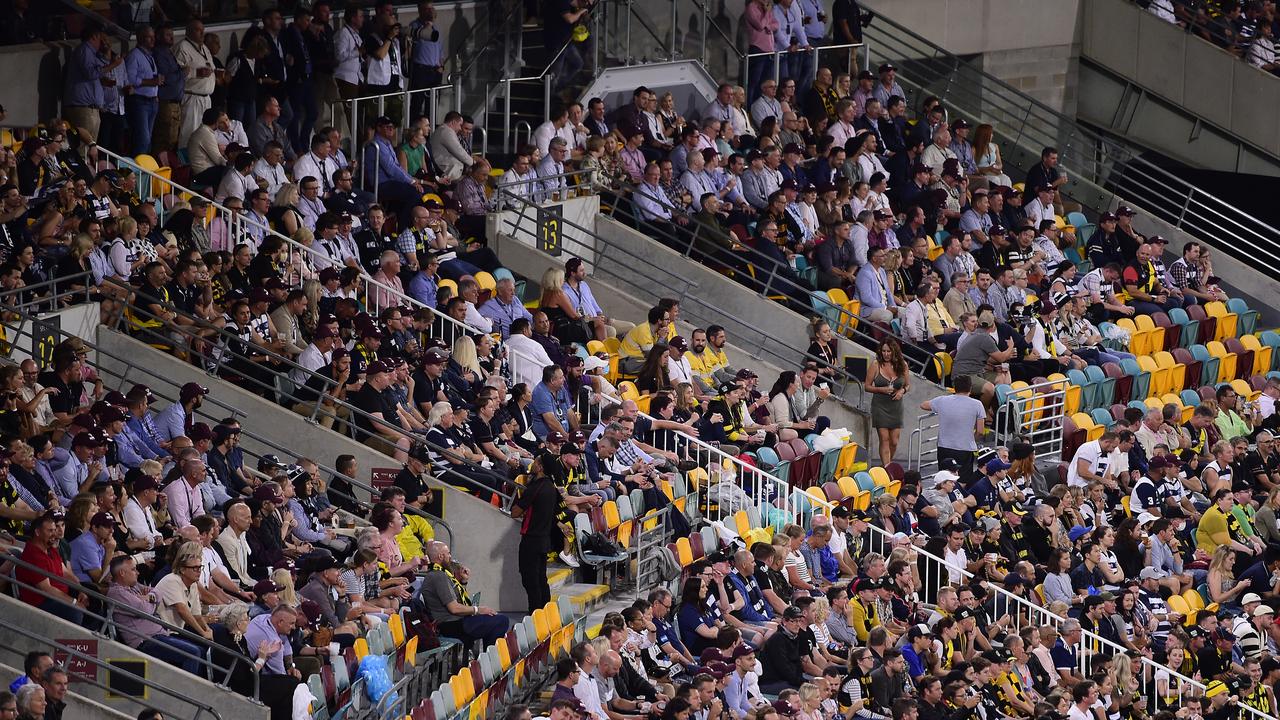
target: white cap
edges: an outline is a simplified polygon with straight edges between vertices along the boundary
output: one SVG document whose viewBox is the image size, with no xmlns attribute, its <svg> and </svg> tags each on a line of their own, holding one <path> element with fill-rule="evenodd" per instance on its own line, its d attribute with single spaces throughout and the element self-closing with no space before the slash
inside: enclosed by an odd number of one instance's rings
<svg viewBox="0 0 1280 720">
<path fill-rule="evenodd" d="M 609 367 L 609 362 L 590 354 L 584 361 L 584 370 L 589 373 L 595 370 L 607 370 Z"/>
<path fill-rule="evenodd" d="M 1271 607 L 1266 605 L 1259 605 L 1253 612 L 1253 616 L 1256 617 L 1273 614 L 1273 611 Z"/>
<path fill-rule="evenodd" d="M 1153 522 L 1159 518 L 1155 515 L 1149 512 L 1144 511 L 1137 516 L 1137 523 L 1141 526 Z"/>
<path fill-rule="evenodd" d="M 937 486 L 941 483 L 948 480 L 955 481 L 959 481 L 959 475 L 949 470 L 938 470 L 929 481 L 928 487 L 931 489 Z"/>
<path fill-rule="evenodd" d="M 1261 602 L 1260 596 L 1256 593 L 1251 592 L 1244 595 L 1241 600 L 1242 605 L 1251 603 L 1252 602 Z"/>
</svg>

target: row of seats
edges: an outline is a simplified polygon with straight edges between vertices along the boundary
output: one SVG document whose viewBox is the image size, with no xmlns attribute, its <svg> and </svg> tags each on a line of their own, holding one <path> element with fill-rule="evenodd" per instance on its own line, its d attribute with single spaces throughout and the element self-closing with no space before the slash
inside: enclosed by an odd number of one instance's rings
<svg viewBox="0 0 1280 720">
<path fill-rule="evenodd" d="M 455 673 L 428 697 L 412 708 L 408 714 L 412 720 L 484 720 L 502 716 L 506 707 L 522 694 L 538 689 L 549 677 L 557 660 L 566 655 L 574 644 L 585 637 L 584 616 L 575 617 L 571 602 L 564 596 L 527 616 L 503 638 L 488 648 L 467 666 Z"/>
</svg>

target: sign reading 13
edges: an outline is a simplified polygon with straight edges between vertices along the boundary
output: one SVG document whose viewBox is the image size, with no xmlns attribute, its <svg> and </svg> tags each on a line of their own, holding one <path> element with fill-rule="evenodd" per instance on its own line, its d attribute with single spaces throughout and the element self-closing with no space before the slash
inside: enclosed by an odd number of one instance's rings
<svg viewBox="0 0 1280 720">
<path fill-rule="evenodd" d="M 562 205 L 539 206 L 537 220 L 538 226 L 537 249 L 552 256 L 559 256 L 563 248 L 563 232 Z"/>
</svg>

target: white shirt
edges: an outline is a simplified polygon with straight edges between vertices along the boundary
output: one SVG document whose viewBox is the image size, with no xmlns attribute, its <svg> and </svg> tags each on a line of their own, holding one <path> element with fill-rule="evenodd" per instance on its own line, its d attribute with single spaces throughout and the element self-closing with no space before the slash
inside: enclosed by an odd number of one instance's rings
<svg viewBox="0 0 1280 720">
<path fill-rule="evenodd" d="M 578 681 L 574 687 L 574 694 L 585 707 L 589 715 L 594 717 L 594 720 L 608 720 L 608 715 L 601 700 L 596 682 L 587 672 L 581 672 Z"/>
<path fill-rule="evenodd" d="M 123 511 L 123 519 L 131 538 L 150 541 L 148 548 L 153 547 L 155 539 L 161 535 L 157 529 L 151 509 L 142 507 L 136 499 L 130 498 Z"/>
<path fill-rule="evenodd" d="M 492 320 L 482 315 L 473 303 L 466 301 L 466 314 L 463 321 L 468 325 L 485 333 L 492 332 Z"/>
<path fill-rule="evenodd" d="M 542 369 L 553 363 L 540 343 L 528 336 L 521 334 L 513 333 L 506 342 L 513 379 L 514 383 L 523 383 L 530 387 L 534 387 L 542 381 Z"/>
<path fill-rule="evenodd" d="M 531 165 L 529 169 L 523 176 L 517 172 L 513 168 L 506 171 L 498 184 L 501 193 L 531 201 L 539 185 L 537 172 Z"/>
<path fill-rule="evenodd" d="M 679 360 L 673 360 L 668 353 L 666 363 L 669 381 L 671 386 L 674 387 L 680 383 L 685 382 L 692 384 L 694 376 L 689 359 L 683 354 Z"/>
<path fill-rule="evenodd" d="M 358 32 L 349 26 L 344 26 L 338 33 L 335 42 L 335 57 L 337 64 L 334 74 L 336 79 L 353 84 L 360 84 L 362 80 L 360 51 L 362 44 L 362 40 Z"/>
<path fill-rule="evenodd" d="M 330 363 L 331 353 L 326 352 L 322 353 L 315 344 L 311 343 L 300 353 L 296 361 L 299 366 L 309 372 L 305 372 L 301 369 L 295 369 L 290 372 L 290 379 L 296 384 L 301 385 L 305 383 L 309 373 L 315 373 Z"/>
<path fill-rule="evenodd" d="M 381 59 L 371 54 L 367 57 L 366 76 L 366 82 L 370 85 L 387 85 L 394 82 L 403 87 L 401 80 L 402 74 L 399 42 L 392 42 L 386 55 Z"/>
<path fill-rule="evenodd" d="M 252 175 L 265 180 L 267 184 L 266 188 L 273 202 L 279 189 L 289 179 L 282 164 L 272 166 L 264 159 L 259 159 L 252 168 Z"/>
<path fill-rule="evenodd" d="M 1041 221 L 1046 220 L 1055 220 L 1055 213 L 1052 204 L 1047 205 L 1042 205 L 1038 197 L 1025 204 L 1024 210 L 1028 220 L 1035 226 L 1038 232 Z"/>
<path fill-rule="evenodd" d="M 1147 9 L 1152 14 L 1167 22 L 1176 24 L 1177 20 L 1174 10 L 1172 0 L 1152 0 Z"/>
<path fill-rule="evenodd" d="M 574 140 L 571 127 L 569 137 L 565 137 L 561 128 L 557 128 L 553 121 L 548 120 L 538 126 L 532 134 L 531 143 L 537 147 L 542 157 L 547 156 L 549 152 L 549 144 L 552 139 L 556 137 L 564 137 L 570 148 L 574 147 Z M 564 128 L 568 128 L 567 122 Z"/>
<path fill-rule="evenodd" d="M 215 202 L 221 203 L 231 196 L 247 202 L 248 194 L 258 189 L 258 185 L 252 174 L 245 175 L 231 168 L 224 175 L 219 185 L 214 197 Z"/>
<path fill-rule="evenodd" d="M 293 166 L 293 181 L 300 184 L 305 177 L 314 177 L 320 185 L 321 191 L 318 196 L 324 196 L 332 187 L 332 174 L 340 168 L 332 157 L 319 158 L 311 151 L 298 157 Z"/>
<path fill-rule="evenodd" d="M 947 565 L 949 574 L 950 582 L 954 584 L 960 584 L 964 582 L 964 571 L 968 564 L 966 550 L 962 547 L 955 551 L 952 551 L 948 548 L 944 549 L 944 560 Z"/>
<path fill-rule="evenodd" d="M 1068 467 L 1067 482 L 1070 487 L 1084 487 L 1088 483 L 1080 477 L 1078 471 L 1078 462 L 1084 460 L 1088 465 L 1091 472 L 1096 475 L 1102 475 L 1106 472 L 1108 458 L 1103 458 L 1100 441 L 1094 440 L 1081 444 Z"/>
</svg>

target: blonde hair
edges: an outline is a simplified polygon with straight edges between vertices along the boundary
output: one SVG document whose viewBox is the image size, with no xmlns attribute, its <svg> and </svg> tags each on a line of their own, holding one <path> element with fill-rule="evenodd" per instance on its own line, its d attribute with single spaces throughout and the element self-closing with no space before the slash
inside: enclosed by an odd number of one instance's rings
<svg viewBox="0 0 1280 720">
<path fill-rule="evenodd" d="M 1215 571 L 1226 572 L 1230 577 L 1231 571 L 1230 559 L 1234 552 L 1230 546 L 1225 544 L 1217 547 L 1212 556 L 1209 567 L 1210 572 Z"/>
<path fill-rule="evenodd" d="M 479 364 L 476 343 L 469 335 L 461 334 L 454 342 L 452 350 L 452 358 L 465 370 L 470 370 L 478 376 L 485 378 L 486 374 Z"/>
<path fill-rule="evenodd" d="M 144 460 L 140 465 L 139 468 L 142 473 L 148 475 L 159 475 L 163 470 L 163 465 L 159 462 L 153 459 Z"/>
<path fill-rule="evenodd" d="M 125 216 L 117 220 L 117 232 L 118 236 L 123 237 L 137 233 L 137 222 L 131 217 Z"/>
<path fill-rule="evenodd" d="M 563 269 L 554 266 L 547 269 L 542 275 L 540 286 L 544 297 L 549 293 L 560 291 L 564 283 L 565 278 Z"/>
<path fill-rule="evenodd" d="M 300 603 L 294 584 L 291 572 L 288 569 L 280 568 L 273 571 L 270 579 L 285 588 L 278 593 L 280 598 L 281 602 L 292 607 L 298 607 Z"/>
<path fill-rule="evenodd" d="M 817 685 L 811 682 L 805 682 L 799 688 L 799 697 L 803 703 L 807 703 L 821 699 L 821 693 Z"/>
<path fill-rule="evenodd" d="M 282 184 L 278 190 L 272 205 L 278 207 L 287 207 L 293 205 L 298 201 L 299 195 L 298 184 L 289 182 Z"/>
<path fill-rule="evenodd" d="M 815 597 L 812 605 L 815 624 L 824 624 L 831 611 L 830 604 L 825 596 Z"/>
</svg>

